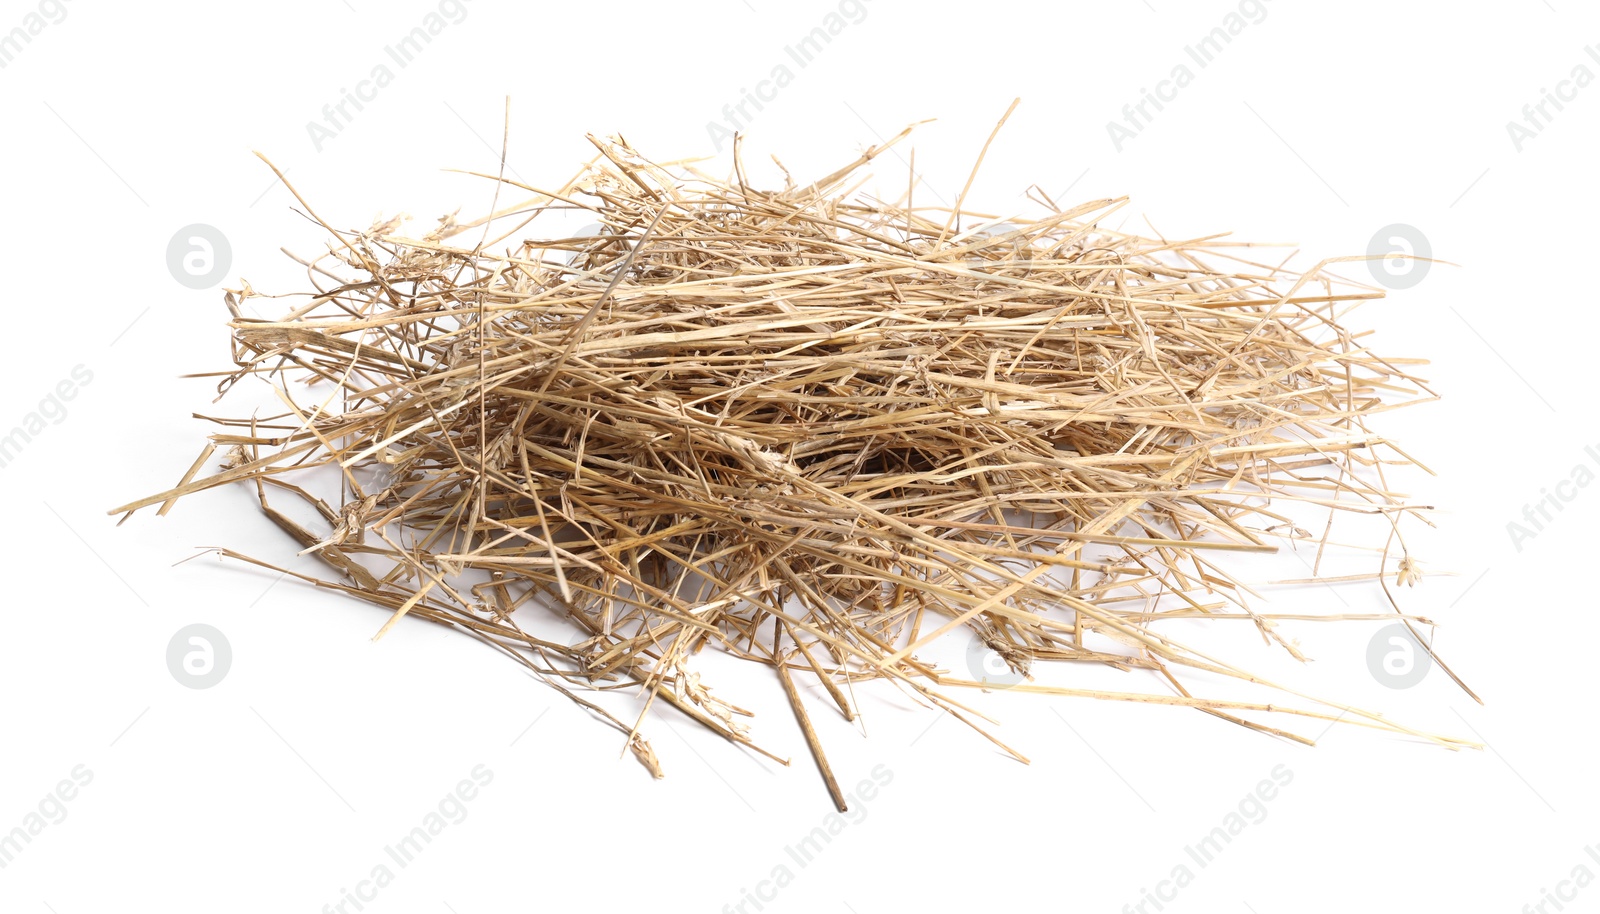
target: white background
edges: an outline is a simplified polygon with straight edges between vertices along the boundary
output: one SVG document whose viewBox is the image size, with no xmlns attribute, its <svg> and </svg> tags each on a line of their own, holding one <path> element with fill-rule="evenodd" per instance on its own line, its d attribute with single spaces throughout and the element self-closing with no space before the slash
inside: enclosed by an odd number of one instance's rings
<svg viewBox="0 0 1600 914">
<path fill-rule="evenodd" d="M 17 826 L 79 764 L 94 778 L 0 873 L 0 910 L 65 914 L 123 910 L 319 912 L 351 889 L 478 764 L 494 780 L 366 909 L 467 914 L 572 906 L 722 912 L 785 864 L 794 874 L 767 911 L 1122 911 L 1185 862 L 1195 873 L 1169 912 L 1521 911 L 1583 866 L 1599 874 L 1593 709 L 1595 487 L 1584 489 L 1540 535 L 1516 548 L 1506 526 L 1600 448 L 1591 399 L 1600 85 L 1585 88 L 1518 150 L 1505 127 L 1581 64 L 1599 75 L 1600 12 L 1571 0 L 1419 4 L 1274 2 L 1203 70 L 1183 53 L 1238 5 L 1172 0 L 991 4 L 874 1 L 806 68 L 783 52 L 838 6 L 765 0 L 582 6 L 475 1 L 404 70 L 383 53 L 438 5 L 378 0 L 128 4 L 75 0 L 0 71 L 7 309 L 0 428 L 10 429 L 80 363 L 94 379 L 0 475 L 9 586 L 0 638 L 0 832 Z M 1016 95 L 1024 100 L 992 148 L 969 204 L 1014 211 L 1033 182 L 1066 203 L 1129 194 L 1128 228 L 1297 244 L 1296 265 L 1363 252 L 1380 226 L 1415 225 L 1441 260 L 1421 283 L 1355 313 L 1381 352 L 1423 357 L 1442 401 L 1387 416 L 1380 425 L 1439 474 L 1403 473 L 1400 486 L 1438 509 L 1439 530 L 1411 544 L 1433 570 L 1404 605 L 1441 623 L 1435 644 L 1487 702 L 1480 708 L 1435 670 L 1419 687 L 1395 692 L 1372 681 L 1364 655 L 1374 624 L 1286 626 L 1316 662 L 1291 670 L 1246 632 L 1217 635 L 1229 656 L 1312 690 L 1488 746 L 1461 753 L 1339 726 L 1311 750 L 1187 711 L 1008 694 L 964 693 L 1033 764 L 1013 762 L 966 728 L 889 690 L 863 690 L 867 737 L 810 699 L 835 768 L 850 785 L 881 764 L 893 781 L 805 868 L 784 853 L 830 809 L 771 672 L 712 662 L 706 675 L 719 694 L 758 712 L 756 738 L 794 763 L 786 770 L 665 717 L 647 727 L 669 777 L 653 782 L 608 729 L 483 646 L 416 621 L 373 643 L 382 612 L 207 558 L 174 565 L 210 545 L 283 552 L 244 492 L 214 492 L 116 527 L 106 509 L 171 485 L 200 451 L 212 384 L 177 375 L 228 367 L 221 289 L 189 290 L 167 272 L 167 241 L 188 223 L 215 225 L 232 242 L 231 270 L 265 292 L 301 288 L 280 247 L 313 254 L 324 241 L 251 150 L 265 152 L 332 225 L 364 229 L 377 214 L 482 213 L 490 185 L 443 169 L 494 170 L 506 96 L 511 96 L 510 172 L 555 187 L 593 153 L 583 134 L 616 132 L 658 161 L 717 154 L 706 126 L 781 63 L 795 78 L 749 125 L 746 156 L 769 179 L 773 152 L 803 181 L 926 117 L 911 142 L 928 197 L 953 201 L 990 129 Z M 166 643 L 181 626 L 202 620 L 226 633 L 234 665 L 216 688 L 186 689 L 166 669 Z M 1280 764 L 1294 779 L 1207 868 L 1183 854 Z M 1372 583 L 1273 590 L 1277 612 L 1381 612 L 1381 593 Z M 1104 126 L 1183 62 L 1195 79 L 1119 152 Z M 395 79 L 319 152 L 305 126 L 383 62 Z M 907 180 L 906 160 L 886 154 L 874 170 L 891 199 Z M 22 24 L 37 4 L 4 0 L 0 31 Z M 1600 907 L 1600 882 L 1579 891 L 1578 911 Z M 1091 672 L 1065 671 L 1056 682 L 1106 684 Z M 1119 677 L 1114 687 L 1152 691 L 1157 682 Z"/>
</svg>

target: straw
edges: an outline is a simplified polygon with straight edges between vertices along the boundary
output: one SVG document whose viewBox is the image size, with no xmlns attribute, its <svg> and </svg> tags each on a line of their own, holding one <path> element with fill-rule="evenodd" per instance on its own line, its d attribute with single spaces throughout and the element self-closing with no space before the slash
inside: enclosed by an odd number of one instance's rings
<svg viewBox="0 0 1600 914">
<path fill-rule="evenodd" d="M 1037 192 L 1026 216 L 936 209 L 862 195 L 863 170 L 905 133 L 814 182 L 765 191 L 747 184 L 742 160 L 728 179 L 649 162 L 620 141 L 590 137 L 602 154 L 572 181 L 547 191 L 492 174 L 497 191 L 533 196 L 468 224 L 447 217 L 421 237 L 406 237 L 395 220 L 359 232 L 332 229 L 328 252 L 307 264 L 305 299 L 273 321 L 246 316 L 242 304 L 267 300 L 249 287 L 227 293 L 234 367 L 219 382 L 221 394 L 248 378 L 272 385 L 285 410 L 273 417 L 220 418 L 199 460 L 174 488 L 114 509 L 123 515 L 236 483 L 252 487 L 265 514 L 317 565 L 297 570 L 225 549 L 220 553 L 384 608 L 380 637 L 406 616 L 454 627 L 495 647 L 601 717 L 656 776 L 662 769 L 644 734 L 650 712 L 682 713 L 739 746 L 780 758 L 751 739 L 748 713 L 703 685 L 691 659 L 707 647 L 774 669 L 832 797 L 844 803 L 801 695 L 808 680 L 846 720 L 858 719 L 865 681 L 882 680 L 998 739 L 952 689 L 997 687 L 919 658 L 944 638 L 975 637 L 1023 679 L 1012 691 L 1189 707 L 1283 738 L 1310 740 L 1247 715 L 1340 721 L 1456 747 L 1470 745 L 1268 682 L 1170 635 L 1169 620 L 1250 621 L 1266 643 L 1301 656 L 1275 629 L 1282 619 L 1430 621 L 1410 614 L 1262 614 L 1229 563 L 1288 544 L 1316 543 L 1319 566 L 1337 515 L 1367 515 L 1389 528 L 1370 573 L 1303 581 L 1413 579 L 1419 572 L 1400 531 L 1426 510 L 1391 490 L 1386 475 L 1417 463 L 1371 423 L 1380 413 L 1434 397 L 1411 360 L 1385 357 L 1347 325 L 1349 310 L 1383 292 L 1337 280 L 1322 263 L 1302 274 L 1250 259 L 1250 248 L 1222 238 L 1145 238 L 1105 227 L 1124 198 L 1062 207 Z M 1153 692 L 1041 685 L 1032 675 L 1041 662 L 1084 663 L 1133 671 Z M 1183 683 L 1185 671 L 1233 677 L 1265 693 L 1261 702 L 1196 696 Z M 574 691 L 626 684 L 641 696 L 637 719 L 620 720 Z M 528 622 L 556 618 L 581 639 L 573 646 L 527 633 Z M 578 215 L 602 227 L 592 235 L 541 234 L 540 225 Z M 299 502 L 321 517 L 309 528 L 278 506 Z M 198 473 L 215 448 L 228 456 L 216 472 Z M 1320 537 L 1294 522 L 1327 514 Z"/>
</svg>

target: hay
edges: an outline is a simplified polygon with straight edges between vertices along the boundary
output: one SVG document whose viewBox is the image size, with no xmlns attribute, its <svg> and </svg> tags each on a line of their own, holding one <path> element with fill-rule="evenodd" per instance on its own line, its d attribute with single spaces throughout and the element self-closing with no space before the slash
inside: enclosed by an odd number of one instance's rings
<svg viewBox="0 0 1600 914">
<path fill-rule="evenodd" d="M 862 680 L 885 679 L 977 728 L 981 716 L 944 692 L 985 685 L 918 659 L 925 647 L 965 627 L 1022 675 L 1042 661 L 1075 661 L 1150 672 L 1156 694 L 1021 684 L 1015 690 L 1186 706 L 1268 733 L 1310 741 L 1243 716 L 1258 710 L 1349 723 L 1465 746 L 1339 703 L 1283 706 L 1283 689 L 1163 634 L 1166 619 L 1242 619 L 1298 658 L 1271 616 L 1250 609 L 1228 558 L 1302 540 L 1326 546 L 1272 506 L 1291 504 L 1379 516 L 1390 529 L 1371 579 L 1416 576 L 1399 524 L 1421 511 L 1388 489 L 1384 468 L 1413 460 L 1368 423 L 1377 413 L 1433 396 L 1406 361 L 1377 355 L 1341 322 L 1348 310 L 1382 292 L 1249 261 L 1243 246 L 1211 238 L 1172 242 L 1102 228 L 1123 199 L 1064 207 L 1034 191 L 1039 217 L 1010 219 L 913 205 L 913 188 L 892 204 L 859 195 L 860 170 L 906 133 L 813 183 L 767 192 L 747 185 L 738 153 L 730 180 L 648 162 L 619 141 L 593 140 L 602 154 L 571 183 L 549 192 L 490 174 L 500 192 L 527 191 L 534 198 L 467 225 L 448 217 L 422 239 L 402 237 L 398 220 L 357 232 L 332 230 L 328 254 L 306 266 L 316 292 L 276 321 L 246 316 L 244 305 L 265 300 L 248 287 L 228 293 L 235 365 L 218 392 L 249 376 L 271 381 L 288 410 L 272 418 L 213 419 L 222 428 L 176 488 L 114 509 L 124 514 L 232 483 L 253 486 L 262 508 L 323 570 L 288 575 L 389 609 L 380 636 L 407 615 L 459 628 L 513 657 L 616 728 L 657 777 L 661 768 L 640 729 L 657 699 L 756 752 L 742 709 L 710 693 L 690 664 L 704 646 L 775 668 L 836 803 L 844 806 L 794 679 L 813 676 L 846 719 L 858 713 L 850 694 Z M 1266 691 L 1263 702 L 1194 696 L 1178 676 L 1184 668 L 1241 679 Z M 638 720 L 623 722 L 572 688 L 624 683 L 643 693 Z M 601 227 L 580 237 L 538 238 L 539 216 L 578 210 Z M 527 614 L 556 614 L 581 632 L 574 646 L 525 633 Z M 336 508 L 300 481 L 335 472 L 342 484 Z M 322 517 L 316 532 L 277 506 L 287 499 L 307 503 Z M 226 454 L 221 471 L 196 479 L 216 449 Z"/>
</svg>

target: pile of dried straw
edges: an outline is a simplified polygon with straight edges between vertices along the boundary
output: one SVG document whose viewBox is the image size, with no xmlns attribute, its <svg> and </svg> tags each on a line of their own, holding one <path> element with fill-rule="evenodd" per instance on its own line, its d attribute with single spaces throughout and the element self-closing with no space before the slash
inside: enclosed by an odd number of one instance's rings
<svg viewBox="0 0 1600 914">
<path fill-rule="evenodd" d="M 1312 537 L 1271 506 L 1294 503 L 1400 519 L 1414 512 L 1383 483 L 1383 467 L 1411 459 L 1368 425 L 1371 415 L 1430 394 L 1400 360 L 1380 357 L 1340 323 L 1347 308 L 1382 293 L 1248 261 L 1240 244 L 1143 238 L 1100 227 L 1121 199 L 1062 208 L 1035 192 L 1041 217 L 995 217 L 862 197 L 857 173 L 887 145 L 814 182 L 770 192 L 747 185 L 741 165 L 727 181 L 646 161 L 618 141 L 594 141 L 602 154 L 569 184 L 548 192 L 485 174 L 534 198 L 467 225 L 448 218 L 423 238 L 401 237 L 398 222 L 332 234 L 328 255 L 307 267 L 315 292 L 275 321 L 246 316 L 263 299 L 248 288 L 228 294 L 235 366 L 220 389 L 250 376 L 272 382 L 288 409 L 276 417 L 228 419 L 178 487 L 115 509 L 121 514 L 236 482 L 254 487 L 265 513 L 322 565 L 292 575 L 393 611 L 460 628 L 510 654 L 615 726 L 651 771 L 661 770 L 638 728 L 657 699 L 756 752 L 739 708 L 712 695 L 692 669 L 692 655 L 708 646 L 776 669 L 835 799 L 840 800 L 796 686 L 814 677 L 848 719 L 856 682 L 884 678 L 975 726 L 977 715 L 940 689 L 984 684 L 918 659 L 933 640 L 967 629 L 1021 675 L 1041 661 L 1080 661 L 1154 672 L 1158 695 L 1026 685 L 1021 690 L 1186 705 L 1267 732 L 1290 735 L 1239 715 L 1268 710 L 1377 727 L 1462 746 L 1335 703 L 1300 709 L 1192 696 L 1177 674 L 1186 667 L 1278 688 L 1162 634 L 1165 619 L 1244 618 L 1293 653 L 1227 570 L 1229 557 Z M 568 686 L 635 683 L 644 697 L 638 723 L 622 722 Z M 596 228 L 578 237 L 539 237 L 541 214 L 588 210 Z M 518 621 L 554 612 L 582 632 L 575 645 L 529 636 Z M 1369 580 L 1416 572 L 1392 533 Z M 312 528 L 279 509 L 285 500 L 307 501 L 323 519 Z M 337 476 L 339 497 L 315 497 L 317 473 Z M 221 471 L 195 479 L 218 451 Z"/>
</svg>

